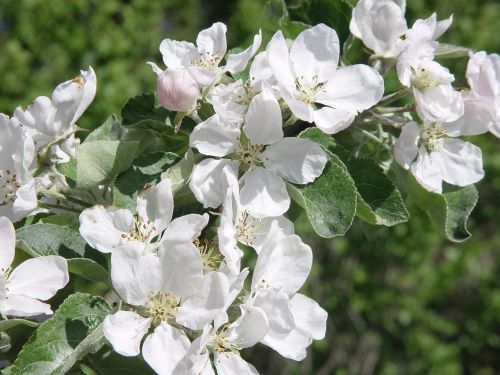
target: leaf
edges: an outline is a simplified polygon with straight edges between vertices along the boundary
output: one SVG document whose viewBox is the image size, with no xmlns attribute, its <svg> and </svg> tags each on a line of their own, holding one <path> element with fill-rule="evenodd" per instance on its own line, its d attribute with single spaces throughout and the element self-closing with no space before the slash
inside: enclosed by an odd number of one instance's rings
<svg viewBox="0 0 500 375">
<path fill-rule="evenodd" d="M 161 176 L 162 179 L 170 179 L 172 183 L 172 189 L 174 194 L 182 188 L 187 182 L 190 176 L 196 160 L 195 155 L 190 148 L 186 153 L 183 159 L 177 163 L 166 170 Z"/>
<path fill-rule="evenodd" d="M 316 25 L 320 23 L 323 23 L 332 28 L 337 32 L 342 46 L 349 36 L 349 27 L 352 11 L 352 7 L 346 0 L 339 0 L 335 1 L 331 0 L 302 0 L 291 6 L 288 9 L 290 20 L 295 21 L 300 21 L 310 25 Z"/>
<path fill-rule="evenodd" d="M 121 140 L 124 130 L 121 125 L 119 119 L 113 114 L 100 126 L 94 130 L 86 137 L 85 142 L 89 142 L 102 140 L 111 141 L 117 141 Z"/>
<path fill-rule="evenodd" d="M 85 142 L 77 148 L 77 185 L 79 188 L 88 189 L 100 184 L 111 182 L 118 174 L 129 168 L 135 156 L 136 150 L 138 146 L 138 142 L 102 141 L 94 141 L 92 142 Z"/>
<path fill-rule="evenodd" d="M 443 43 L 439 43 L 434 53 L 435 57 L 440 58 L 457 58 L 468 57 L 470 52 L 474 52 L 472 49 L 464 47 L 448 44 Z"/>
<path fill-rule="evenodd" d="M 40 325 L 39 324 L 39 323 L 31 321 L 24 319 L 9 319 L 7 320 L 0 320 L 0 332 L 9 330 L 10 329 L 19 326 L 25 326 L 34 328 Z"/>
<path fill-rule="evenodd" d="M 101 352 L 88 356 L 87 359 L 94 369 L 100 373 L 98 374 L 113 375 L 154 375 L 155 373 L 151 368 L 144 360 L 141 356 L 129 357 L 124 357 L 113 351 L 107 350 L 104 348 Z"/>
<path fill-rule="evenodd" d="M 64 175 L 68 184 L 71 188 L 74 188 L 76 184 L 77 174 L 77 163 L 76 159 L 70 159 L 67 163 L 57 164 L 56 165 L 57 170 L 62 174 Z"/>
<path fill-rule="evenodd" d="M 329 160 L 321 176 L 317 178 L 314 182 L 304 186 L 295 186 L 288 184 L 290 196 L 300 205 L 304 208 L 311 223 L 316 233 L 322 237 L 329 238 L 345 234 L 352 223 L 356 210 L 357 195 L 354 183 L 342 166 L 333 163 Z"/>
<path fill-rule="evenodd" d="M 59 225 L 38 223 L 33 225 L 27 226 L 17 229 L 16 234 L 17 240 L 22 242 L 29 247 L 33 256 L 60 255 L 67 258 L 81 257 L 84 256 L 86 244 L 85 240 L 81 237 L 78 231 L 65 227 L 57 226 Z M 22 244 L 19 245 L 22 249 Z"/>
<path fill-rule="evenodd" d="M 53 375 L 63 374 L 69 371 L 75 363 L 89 353 L 98 351 L 106 342 L 102 332 L 102 323 L 104 319 L 111 311 L 109 304 L 102 298 L 82 293 L 77 293 L 68 297 L 60 306 L 52 318 L 41 324 L 26 343 L 13 364 L 3 371 L 4 375 L 38 375 L 42 374 Z"/>
<path fill-rule="evenodd" d="M 155 95 L 151 93 L 136 96 L 130 99 L 123 107 L 121 113 L 123 125 L 129 125 L 134 124 L 143 120 L 156 120 L 165 124 L 167 120 L 170 121 L 169 116 L 170 112 L 166 109 L 161 107 L 156 107 L 155 102 Z"/>
<path fill-rule="evenodd" d="M 158 180 L 163 172 L 180 160 L 178 155 L 171 153 L 155 152 L 157 153 L 147 153 L 135 160 L 132 167 L 118 177 L 115 182 L 113 196 L 113 205 L 134 210 L 138 191 L 143 188 L 145 184 Z"/>
<path fill-rule="evenodd" d="M 467 220 L 478 201 L 478 192 L 474 185 L 463 187 L 455 186 L 443 183 L 443 193 L 439 194 L 428 191 L 422 187 L 410 172 L 405 170 L 394 163 L 391 168 L 391 172 L 396 176 L 397 180 L 401 187 L 416 204 L 419 208 L 425 212 L 443 235 L 448 239 L 454 242 L 462 242 L 468 239 L 471 235 L 467 228 Z"/>
<path fill-rule="evenodd" d="M 405 206 L 400 192 L 397 188 L 384 173 L 383 169 L 373 161 L 369 159 L 356 158 L 343 148 L 337 144 L 333 138 L 316 128 L 310 128 L 300 134 L 299 137 L 311 139 L 336 156 L 341 162 L 354 181 L 358 194 L 356 215 L 370 224 L 377 225 L 393 226 L 402 222 L 406 222 L 409 218 L 409 214 Z"/>
<path fill-rule="evenodd" d="M 98 263 L 90 259 L 86 258 L 74 258 L 67 260 L 68 267 L 68 271 L 85 279 L 91 281 L 97 282 L 101 282 L 106 284 L 111 285 L 108 271 Z"/>
</svg>

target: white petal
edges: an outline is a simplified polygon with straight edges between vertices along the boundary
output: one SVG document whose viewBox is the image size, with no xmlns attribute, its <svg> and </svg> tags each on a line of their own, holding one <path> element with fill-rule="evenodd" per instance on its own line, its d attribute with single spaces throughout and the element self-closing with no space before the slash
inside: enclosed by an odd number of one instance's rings
<svg viewBox="0 0 500 375">
<path fill-rule="evenodd" d="M 241 315 L 235 322 L 230 325 L 226 335 L 228 340 L 234 343 L 239 348 L 247 348 L 255 345 L 264 338 L 268 331 L 269 327 L 269 321 L 264 311 L 257 307 L 246 305 L 240 305 Z"/>
<path fill-rule="evenodd" d="M 267 147 L 264 153 L 265 158 L 264 165 L 268 169 L 292 183 L 305 184 L 313 181 L 320 176 L 327 162 L 327 156 L 320 146 L 310 140 L 291 137 L 284 138 L 278 142 Z"/>
<path fill-rule="evenodd" d="M 482 161 L 481 149 L 474 145 L 468 142 L 465 142 L 459 139 L 450 138 L 443 141 L 443 148 L 439 151 L 443 159 L 443 180 L 451 184 L 459 186 L 466 186 L 477 182 L 484 177 L 484 173 Z"/>
<path fill-rule="evenodd" d="M 14 115 L 17 120 L 25 127 L 29 129 L 30 133 L 36 141 L 38 148 L 46 146 L 52 141 L 54 137 L 63 133 L 60 122 L 55 123 L 54 118 L 56 110 L 53 106 L 50 98 L 43 96 L 37 97 L 25 110 L 21 107 L 16 108 Z"/>
<path fill-rule="evenodd" d="M 49 315 L 53 313 L 51 309 L 49 304 L 44 303 L 30 297 L 22 295 L 8 294 L 6 299 L 3 301 L 3 305 L 0 305 L 0 309 L 4 315 L 9 316 L 29 317 L 44 314 Z"/>
<path fill-rule="evenodd" d="M 252 305 L 257 307 L 264 311 L 268 319 L 268 324 L 269 328 L 267 334 L 275 336 L 286 336 L 295 326 L 294 316 L 291 310 L 290 299 L 287 293 L 276 288 L 265 289 L 256 291 L 252 303 Z"/>
<path fill-rule="evenodd" d="M 252 240 L 250 245 L 254 248 L 258 255 L 259 254 L 262 246 L 265 241 L 269 235 L 275 235 L 276 231 L 278 231 L 286 235 L 294 234 L 294 224 L 290 220 L 283 216 L 273 217 L 275 218 L 254 219 L 251 225 L 253 225 L 255 229 L 253 233 L 254 238 Z"/>
<path fill-rule="evenodd" d="M 367 109 L 379 102 L 383 95 L 384 91 L 384 81 L 381 75 L 374 69 L 365 65 L 359 64 L 338 69 L 332 75 L 326 84 L 323 91 L 319 92 L 316 96 L 316 102 L 338 109 L 342 109 L 346 111 L 357 112 Z"/>
<path fill-rule="evenodd" d="M 153 187 L 149 186 L 140 192 L 137 197 L 137 212 L 142 219 L 144 223 L 148 225 L 148 221 L 151 220 L 154 226 L 154 234 L 159 234 L 167 227 L 172 217 L 174 203 L 171 183 L 170 179 L 164 179 Z"/>
<path fill-rule="evenodd" d="M 203 55 L 216 55 L 221 59 L 225 54 L 227 49 L 226 34 L 227 29 L 225 24 L 218 22 L 213 24 L 210 28 L 202 30 L 198 35 L 196 43 L 197 44 L 199 53 Z"/>
<path fill-rule="evenodd" d="M 230 352 L 223 352 L 225 353 L 216 354 L 214 363 L 217 371 L 217 375 L 259 375 L 258 371 L 256 370 L 254 366 L 250 364 L 243 359 L 237 354 Z"/>
<path fill-rule="evenodd" d="M 473 54 L 468 63 L 466 75 L 469 85 L 476 94 L 482 97 L 487 97 L 491 98 L 500 95 L 500 57 L 495 54 L 488 55 L 483 51 Z"/>
<path fill-rule="evenodd" d="M 173 220 L 169 225 L 165 231 L 162 238 L 162 242 L 167 242 L 171 243 L 180 242 L 192 242 L 198 238 L 208 222 L 209 218 L 208 214 L 202 214 L 204 215 L 192 214 L 184 215 Z M 168 247 L 168 243 L 164 245 Z"/>
<path fill-rule="evenodd" d="M 228 322 L 229 319 L 226 313 L 226 311 L 231 305 L 240 293 L 243 288 L 246 279 L 250 271 L 247 268 L 241 271 L 241 273 L 234 273 L 231 269 L 227 267 L 221 266 L 219 271 L 226 275 L 228 279 L 230 284 L 229 293 L 227 298 L 225 307 L 220 315 L 215 319 L 214 324 L 214 329 L 218 329 L 220 327 L 224 324 Z"/>
<path fill-rule="evenodd" d="M 411 172 L 422 186 L 429 191 L 438 193 L 442 193 L 442 175 L 441 160 L 431 157 L 422 145 L 421 145 L 417 159 L 410 167 Z M 432 154 L 438 154 L 436 151 Z"/>
<path fill-rule="evenodd" d="M 222 204 L 226 193 L 226 184 L 223 175 L 223 168 L 227 166 L 232 169 L 237 170 L 238 168 L 238 162 L 226 159 L 213 159 L 209 158 L 202 161 L 196 165 L 193 169 L 190 181 L 189 186 L 198 201 L 204 205 L 204 208 L 216 208 Z"/>
<path fill-rule="evenodd" d="M 464 111 L 464 104 L 460 92 L 454 90 L 450 83 L 450 85 L 441 85 L 429 88 L 422 91 L 415 89 L 413 90 L 415 98 L 417 112 L 421 118 L 433 122 L 448 122 L 455 121 L 463 115 Z"/>
<path fill-rule="evenodd" d="M 250 68 L 250 77 L 252 88 L 252 92 L 255 93 L 261 92 L 265 83 L 269 83 L 269 85 L 274 86 L 277 82 L 269 63 L 267 52 L 259 52 L 255 57 Z"/>
<path fill-rule="evenodd" d="M 8 293 L 23 295 L 42 300 L 46 300 L 55 295 L 57 291 L 63 288 L 69 282 L 69 277 L 66 260 L 59 256 L 44 256 L 26 260 L 14 269 L 7 281 L 7 285 Z"/>
<path fill-rule="evenodd" d="M 95 206 L 85 210 L 80 215 L 80 233 L 89 245 L 98 250 L 105 253 L 111 252 L 116 248 L 122 246 L 126 241 L 122 236 L 128 234 L 135 224 L 135 220 L 130 210 L 113 207 Z"/>
<path fill-rule="evenodd" d="M 114 288 L 116 291 L 125 302 L 137 306 L 143 305 L 152 292 L 159 292 L 161 284 L 161 271 L 159 259 L 155 254 L 140 255 L 127 251 L 117 251 L 112 254 L 111 259 L 111 276 Z"/>
<path fill-rule="evenodd" d="M 309 79 L 317 75 L 319 83 L 327 80 L 337 68 L 340 48 L 337 33 L 331 28 L 323 24 L 319 24 L 300 33 L 292 45 L 290 52 L 290 58 L 293 69 L 297 77 L 303 76 Z"/>
<path fill-rule="evenodd" d="M 297 361 L 301 361 L 307 356 L 306 349 L 312 342 L 312 339 L 299 329 L 294 329 L 286 336 L 281 336 L 267 335 L 262 341 L 262 343 L 272 348 L 285 357 Z"/>
<path fill-rule="evenodd" d="M 167 324 L 163 323 L 157 327 L 153 333 L 147 337 L 144 342 L 142 350 L 144 359 L 153 369 L 158 375 L 169 375 L 184 374 L 186 370 L 183 360 L 189 348 L 190 344 L 189 339 L 182 331 Z"/>
<path fill-rule="evenodd" d="M 283 90 L 289 93 L 294 93 L 294 87 L 295 77 L 293 74 L 291 69 L 290 56 L 287 44 L 281 30 L 278 30 L 270 40 L 267 46 L 267 52 L 269 64 L 274 74 L 276 79 Z"/>
<path fill-rule="evenodd" d="M 296 235 L 292 235 L 286 236 L 282 235 L 275 238 L 269 238 L 263 245 L 256 264 L 252 281 L 252 290 L 256 290 L 262 285 L 267 285 L 278 288 L 290 294 L 295 293 L 303 285 L 309 274 L 312 263 L 312 252 L 310 247 L 302 242 L 302 240 Z"/>
<path fill-rule="evenodd" d="M 162 279 L 161 290 L 171 292 L 178 297 L 187 297 L 199 289 L 202 283 L 203 277 L 203 266 L 200 252 L 196 246 L 192 243 L 187 242 L 185 243 L 162 243 L 159 249 L 159 253 L 162 271 Z"/>
<path fill-rule="evenodd" d="M 222 157 L 234 151 L 239 144 L 240 130 L 238 126 L 224 121 L 219 115 L 214 115 L 205 121 L 197 125 L 190 134 L 189 141 L 190 146 L 197 148 L 200 153 L 211 156 Z"/>
<path fill-rule="evenodd" d="M 296 99 L 293 96 L 293 95 L 281 89 L 280 85 L 280 91 L 284 99 L 288 105 L 293 114 L 298 118 L 304 121 L 311 122 L 315 121 L 314 118 L 314 113 L 318 111 L 313 111 L 313 107 L 312 105 Z"/>
<path fill-rule="evenodd" d="M 324 132 L 328 134 L 334 134 L 348 127 L 354 120 L 356 112 L 352 111 L 348 111 L 341 109 L 332 108 L 328 107 L 324 107 L 320 109 L 313 112 L 314 120 L 317 127 Z"/>
<path fill-rule="evenodd" d="M 328 314 L 317 302 L 304 295 L 296 293 L 290 301 L 291 305 L 291 309 L 298 329 L 299 329 L 315 340 L 320 340 L 325 337 Z"/>
<path fill-rule="evenodd" d="M 181 42 L 175 41 L 168 39 L 166 39 L 161 42 L 159 49 L 163 57 L 164 62 L 167 67 L 173 69 L 191 66 L 191 61 L 199 59 L 198 51 L 195 45 L 191 43 L 183 41 Z"/>
<path fill-rule="evenodd" d="M 31 179 L 23 184 L 16 192 L 16 198 L 14 202 L 12 207 L 13 211 L 13 220 L 17 221 L 33 213 L 33 212 L 37 207 L 38 203 L 36 189 L 36 179 Z"/>
<path fill-rule="evenodd" d="M 114 314 L 107 316 L 103 323 L 103 334 L 113 347 L 113 350 L 124 356 L 135 356 L 140 354 L 140 348 L 141 340 L 148 331 L 152 321 L 152 318 L 145 318 L 132 311 L 119 311 Z"/>
<path fill-rule="evenodd" d="M 0 217 L 0 274 L 2 274 L 11 264 L 14 258 L 15 252 L 16 239 L 14 226 L 8 218 L 4 217 Z"/>
<path fill-rule="evenodd" d="M 412 121 L 403 126 L 401 133 L 399 137 L 396 141 L 394 147 L 394 155 L 395 159 L 403 168 L 408 169 L 418 155 L 419 149 L 418 145 L 420 137 L 420 132 L 418 124 Z"/>
<path fill-rule="evenodd" d="M 243 130 L 252 144 L 257 145 L 266 145 L 274 143 L 283 138 L 282 119 L 280 106 L 273 93 L 269 90 L 265 90 L 254 97 L 251 102 L 246 115 Z"/>
<path fill-rule="evenodd" d="M 259 29 L 259 33 L 255 35 L 252 45 L 243 51 L 239 53 L 235 54 L 229 54 L 227 58 L 227 63 L 224 69 L 232 74 L 243 71 L 246 67 L 248 63 L 252 56 L 256 53 L 260 46 L 262 41 L 262 33 Z"/>
<path fill-rule="evenodd" d="M 177 312 L 176 317 L 177 323 L 194 330 L 199 330 L 212 321 L 223 311 L 229 296 L 229 280 L 225 275 L 219 272 L 211 272 L 203 276 L 200 287 L 192 294 L 185 298 Z"/>
<path fill-rule="evenodd" d="M 456 137 L 462 135 L 477 135 L 485 133 L 489 130 L 490 127 L 494 125 L 496 120 L 495 109 L 490 103 L 484 101 L 479 98 L 465 97 L 463 93 L 464 103 L 464 115 L 454 122 L 448 123 L 443 123 L 442 126 L 448 135 Z"/>
<path fill-rule="evenodd" d="M 241 190 L 240 194 L 241 200 L 241 204 L 254 216 L 259 218 L 264 217 L 272 217 L 282 215 L 288 210 L 290 203 L 290 199 L 284 181 L 279 177 L 261 167 L 257 167 L 252 171 L 248 172 L 243 176 L 244 186 Z"/>
</svg>

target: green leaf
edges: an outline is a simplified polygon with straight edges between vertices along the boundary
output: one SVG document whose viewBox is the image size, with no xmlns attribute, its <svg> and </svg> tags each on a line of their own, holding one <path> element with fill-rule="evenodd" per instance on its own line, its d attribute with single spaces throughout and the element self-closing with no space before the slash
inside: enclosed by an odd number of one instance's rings
<svg viewBox="0 0 500 375">
<path fill-rule="evenodd" d="M 67 163 L 57 164 L 56 165 L 57 170 L 62 174 L 64 175 L 68 184 L 71 188 L 74 188 L 76 184 L 77 176 L 77 163 L 76 159 L 70 159 Z"/>
<path fill-rule="evenodd" d="M 406 222 L 409 218 L 409 214 L 405 206 L 400 192 L 397 188 L 384 173 L 381 167 L 377 165 L 374 161 L 368 159 L 356 158 L 350 154 L 347 150 L 336 144 L 335 139 L 316 128 L 310 128 L 300 134 L 298 137 L 310 139 L 319 144 L 325 149 L 337 157 L 350 175 L 354 181 L 358 194 L 356 215 L 370 224 L 377 225 L 393 226 L 402 222 Z"/>
<path fill-rule="evenodd" d="M 357 195 L 354 183 L 343 167 L 330 161 L 329 160 L 321 176 L 317 178 L 314 182 L 304 186 L 295 186 L 288 184 L 290 196 L 300 205 L 304 208 L 311 223 L 316 233 L 322 237 L 329 238 L 345 234 L 348 229 L 351 225 L 356 211 Z"/>
<path fill-rule="evenodd" d="M 143 188 L 145 184 L 156 181 L 160 178 L 161 173 L 167 170 L 167 168 L 173 165 L 181 159 L 178 155 L 171 153 L 156 152 L 145 154 L 134 161 L 132 167 L 122 174 L 116 179 L 113 197 L 113 205 L 130 209 L 135 211 L 136 200 L 138 191 Z"/>
<path fill-rule="evenodd" d="M 108 183 L 120 173 L 129 168 L 135 156 L 138 145 L 138 142 L 102 141 L 95 141 L 91 142 L 85 142 L 77 148 L 77 187 L 87 189 L 103 183 Z"/>
<path fill-rule="evenodd" d="M 119 119 L 113 114 L 100 126 L 94 130 L 86 137 L 85 142 L 100 141 L 100 140 L 113 141 L 117 141 L 121 140 L 124 130 L 120 123 Z"/>
<path fill-rule="evenodd" d="M 190 176 L 196 160 L 195 155 L 190 148 L 186 153 L 183 159 L 177 163 L 166 170 L 161 176 L 162 179 L 170 179 L 172 183 L 172 189 L 174 194 L 182 188 L 187 182 Z"/>
<path fill-rule="evenodd" d="M 104 348 L 99 353 L 90 355 L 86 358 L 95 370 L 97 370 L 99 374 L 112 375 L 154 375 L 155 373 L 149 365 L 144 360 L 141 356 L 129 357 L 124 357 L 113 351 L 107 350 Z"/>
<path fill-rule="evenodd" d="M 170 112 L 162 107 L 156 107 L 155 102 L 155 96 L 152 92 L 147 94 L 144 94 L 131 98 L 122 109 L 121 113 L 123 125 L 129 125 L 134 124 L 143 120 L 156 120 L 165 124 Z"/>
<path fill-rule="evenodd" d="M 96 262 L 93 260 L 86 258 L 74 258 L 67 260 L 68 267 L 68 271 L 85 279 L 91 281 L 97 282 L 101 282 L 106 284 L 111 285 L 108 271 Z"/>
<path fill-rule="evenodd" d="M 340 39 L 341 45 L 346 41 L 350 32 L 349 29 L 349 25 L 352 13 L 352 7 L 347 1 L 343 0 L 333 1 L 335 0 L 303 0 L 288 8 L 291 21 L 300 21 L 312 25 L 323 23 L 334 29 L 337 33 Z"/>
<path fill-rule="evenodd" d="M 459 187 L 443 183 L 443 194 L 432 193 L 422 187 L 410 172 L 405 170 L 394 163 L 391 169 L 401 187 L 416 204 L 419 208 L 425 212 L 443 235 L 448 239 L 454 242 L 462 242 L 468 239 L 471 235 L 467 228 L 467 220 L 478 201 L 478 192 L 474 185 L 463 187 Z"/>
<path fill-rule="evenodd" d="M 52 318 L 41 324 L 26 343 L 13 364 L 2 372 L 6 375 L 38 375 L 42 374 L 50 375 L 63 374 L 69 371 L 75 363 L 89 353 L 98 351 L 106 342 L 102 332 L 102 321 L 112 311 L 109 305 L 103 298 L 81 293 L 77 293 L 68 297 L 60 306 Z"/>
<path fill-rule="evenodd" d="M 27 226 L 17 229 L 16 234 L 17 240 L 22 242 L 29 247 L 33 256 L 60 255 L 67 258 L 81 257 L 84 256 L 86 244 L 85 240 L 81 237 L 78 231 L 65 227 L 57 226 L 59 225 L 38 223 L 33 225 Z"/>
<path fill-rule="evenodd" d="M 464 47 L 448 44 L 443 43 L 439 43 L 437 48 L 434 53 L 436 58 L 457 58 L 468 57 L 470 52 L 474 52 L 472 49 Z"/>
</svg>

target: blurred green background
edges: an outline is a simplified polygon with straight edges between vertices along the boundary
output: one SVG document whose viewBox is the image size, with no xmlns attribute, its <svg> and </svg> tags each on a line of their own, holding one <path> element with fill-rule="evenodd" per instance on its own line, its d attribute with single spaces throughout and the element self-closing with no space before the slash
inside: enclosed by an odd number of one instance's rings
<svg viewBox="0 0 500 375">
<path fill-rule="evenodd" d="M 313 271 L 304 290 L 329 311 L 327 339 L 313 344 L 306 360 L 300 363 L 284 359 L 262 345 L 244 354 L 264 374 L 485 374 L 500 374 L 500 228 L 498 216 L 500 205 L 500 151 L 498 140 L 491 136 L 481 136 L 473 139 L 483 150 L 486 178 L 478 184 L 480 199 L 470 222 L 471 240 L 459 245 L 445 241 L 422 212 L 409 202 L 411 221 L 393 228 L 368 228 L 357 220 L 344 238 L 324 240 L 314 235 L 305 220 L 298 220 L 297 231 L 313 248 L 315 259 Z M 76 75 L 91 64 L 98 76 L 98 92 L 94 102 L 80 121 L 80 125 L 91 128 L 98 126 L 110 113 L 117 113 L 129 97 L 154 90 L 155 78 L 146 61 L 162 62 L 157 48 L 164 37 L 182 40 L 194 40 L 198 31 L 216 21 L 228 23 L 229 46 L 245 46 L 261 25 L 264 0 L 213 1 L 189 0 L 0 0 L 0 112 L 9 114 L 19 105 L 26 105 L 39 95 L 50 95 L 55 85 Z M 500 51 L 500 3 L 496 0 L 483 1 L 461 0 L 409 0 L 407 12 L 408 23 L 436 12 L 441 20 L 453 12 L 456 21 L 440 41 L 492 52 Z M 465 60 L 445 60 L 444 64 L 457 75 L 458 86 L 464 86 Z M 358 42 L 355 54 L 361 63 L 368 58 Z"/>
</svg>

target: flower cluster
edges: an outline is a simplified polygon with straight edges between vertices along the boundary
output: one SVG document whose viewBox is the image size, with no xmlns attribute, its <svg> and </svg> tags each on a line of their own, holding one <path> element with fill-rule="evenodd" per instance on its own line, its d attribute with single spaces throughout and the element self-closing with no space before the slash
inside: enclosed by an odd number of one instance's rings
<svg viewBox="0 0 500 375">
<path fill-rule="evenodd" d="M 371 65 L 348 65 L 335 29 L 323 24 L 306 28 L 290 41 L 279 29 L 262 49 L 262 32 L 254 36 L 252 45 L 238 53 L 227 53 L 226 26 L 219 22 L 200 32 L 195 43 L 166 39 L 159 45 L 166 69 L 149 62 L 156 76 L 158 104 L 174 116 L 158 123 L 158 107 L 152 110 L 157 118 L 130 124 L 108 123 L 86 138 L 77 136 L 77 121 L 96 96 L 96 76 L 91 66 L 79 76 L 56 87 L 51 98 L 39 97 L 25 109 L 17 108 L 11 118 L 0 113 L 0 311 L 3 317 L 51 314 L 50 306 L 43 303 L 69 282 L 67 260 L 56 255 L 31 258 L 12 270 L 16 238 L 12 221 L 23 227 L 22 219 L 66 211 L 77 215 L 79 235 L 106 260 L 113 291 L 119 301 L 114 311 L 103 320 L 102 332 L 114 350 L 124 356 L 141 356 L 159 374 L 257 374 L 257 370 L 240 356 L 240 351 L 260 343 L 293 360 L 302 361 L 310 344 L 325 337 L 327 313 L 319 304 L 300 292 L 312 268 L 313 252 L 296 233 L 288 212 L 297 190 L 313 186 L 334 163 L 339 169 L 347 168 L 323 141 L 335 143 L 331 136 L 352 127 L 392 151 L 394 161 L 409 171 L 426 190 L 441 194 L 444 182 L 462 187 L 479 181 L 484 175 L 480 148 L 458 138 L 488 132 L 500 137 L 500 57 L 471 51 L 466 76 L 470 88 L 459 91 L 453 87 L 454 75 L 437 61 L 442 45 L 436 40 L 451 26 L 452 18 L 437 22 L 435 14 L 407 28 L 404 0 L 360 0 L 353 10 L 350 32 L 372 50 Z M 142 146 L 148 125 L 153 127 L 159 139 L 168 129 L 171 140 L 183 133 L 188 151 L 184 159 L 160 173 L 152 172 L 156 167 L 139 165 L 129 174 L 125 171 L 147 146 Z M 402 90 L 384 96 L 384 74 L 395 66 Z M 300 132 L 316 126 L 322 140 L 317 143 Z M 370 209 L 360 189 L 352 198 Z M 386 107 L 400 98 L 407 101 L 402 107 Z M 123 147 L 137 147 L 130 154 L 116 151 Z M 120 174 L 128 186 L 114 186 Z M 164 146 L 151 153 L 166 155 Z M 310 204 L 321 206 L 321 196 Z M 378 125 L 376 133 L 365 126 Z M 192 197 L 191 206 L 181 202 Z M 302 196 L 303 208 L 310 203 Z M 191 162 L 187 175 L 183 168 Z"/>
</svg>

